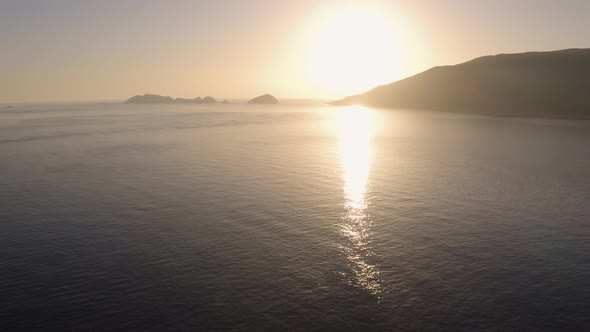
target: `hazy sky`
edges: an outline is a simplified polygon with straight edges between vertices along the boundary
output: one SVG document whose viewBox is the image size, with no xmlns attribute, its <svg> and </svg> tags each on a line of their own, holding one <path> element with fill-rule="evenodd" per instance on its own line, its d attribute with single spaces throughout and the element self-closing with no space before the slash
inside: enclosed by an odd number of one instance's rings
<svg viewBox="0 0 590 332">
<path fill-rule="evenodd" d="M 124 99 L 135 94 L 154 93 L 179 97 L 213 96 L 219 98 L 246 98 L 268 92 L 280 98 L 339 98 L 422 71 L 436 65 L 459 63 L 481 55 L 524 51 L 590 47 L 590 0 L 391 0 L 373 1 L 269 0 L 117 1 L 0 0 L 0 102 L 15 102 Z"/>
</svg>

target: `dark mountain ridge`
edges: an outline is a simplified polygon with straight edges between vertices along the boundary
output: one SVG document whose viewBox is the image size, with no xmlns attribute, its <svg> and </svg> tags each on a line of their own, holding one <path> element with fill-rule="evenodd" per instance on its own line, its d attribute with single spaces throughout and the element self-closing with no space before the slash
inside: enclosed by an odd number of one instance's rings
<svg viewBox="0 0 590 332">
<path fill-rule="evenodd" d="M 408 78 L 386 85 L 381 86 L 362 94 L 352 96 L 332 103 L 338 105 L 360 104 L 374 107 L 418 109 L 501 116 L 590 119 L 590 49 L 568 49 L 549 52 L 534 52 L 485 56 L 457 65 L 436 67 Z"/>
</svg>

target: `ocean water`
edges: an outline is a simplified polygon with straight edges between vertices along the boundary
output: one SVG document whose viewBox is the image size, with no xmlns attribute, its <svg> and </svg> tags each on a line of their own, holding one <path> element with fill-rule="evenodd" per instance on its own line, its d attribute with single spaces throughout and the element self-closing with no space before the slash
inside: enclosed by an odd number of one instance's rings
<svg viewBox="0 0 590 332">
<path fill-rule="evenodd" d="M 531 119 L 506 119 L 401 110 L 380 110 L 357 107 L 341 108 L 310 104 L 270 106 L 232 105 L 85 105 L 21 106 L 0 111 L 0 330 L 258 330 L 294 330 L 553 331 L 590 330 L 590 122 Z"/>
</svg>

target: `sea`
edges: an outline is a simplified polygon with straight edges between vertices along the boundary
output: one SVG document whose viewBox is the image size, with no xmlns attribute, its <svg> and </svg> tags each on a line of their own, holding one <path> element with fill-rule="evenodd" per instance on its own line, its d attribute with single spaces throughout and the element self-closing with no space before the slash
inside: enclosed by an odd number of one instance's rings
<svg viewBox="0 0 590 332">
<path fill-rule="evenodd" d="M 0 330 L 7 331 L 582 331 L 590 331 L 590 121 L 486 117 L 412 110 L 382 110 L 358 106 L 336 107 L 317 102 L 293 102 L 276 105 L 131 105 L 115 103 L 20 105 L 0 110 Z"/>
</svg>

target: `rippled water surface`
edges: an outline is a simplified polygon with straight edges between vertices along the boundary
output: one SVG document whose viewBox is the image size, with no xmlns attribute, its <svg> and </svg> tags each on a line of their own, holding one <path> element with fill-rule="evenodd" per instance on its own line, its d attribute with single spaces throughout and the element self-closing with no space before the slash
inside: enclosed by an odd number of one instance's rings
<svg viewBox="0 0 590 332">
<path fill-rule="evenodd" d="M 151 106 L 105 105 L 48 105 L 0 109 L 0 320 L 3 329 L 14 330 L 309 330 L 590 330 L 590 122 L 486 118 L 437 113 L 314 106 L 179 105 Z"/>
</svg>

